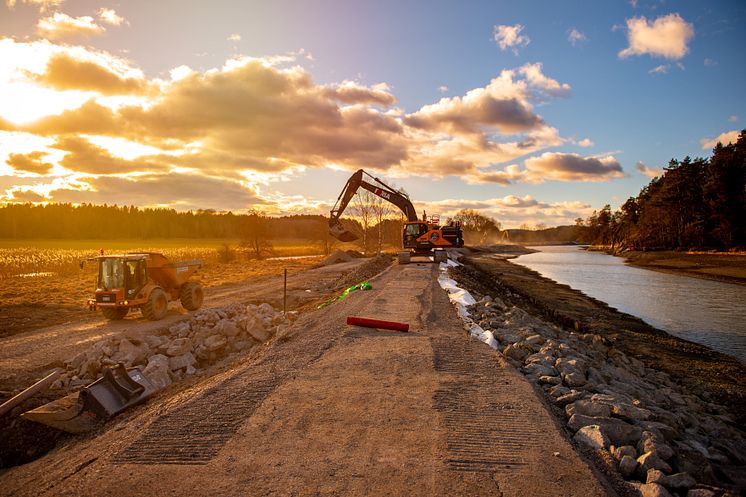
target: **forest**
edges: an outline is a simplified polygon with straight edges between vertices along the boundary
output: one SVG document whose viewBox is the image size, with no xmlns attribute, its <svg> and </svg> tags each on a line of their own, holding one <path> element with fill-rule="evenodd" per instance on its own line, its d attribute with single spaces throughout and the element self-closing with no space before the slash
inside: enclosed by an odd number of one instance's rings
<svg viewBox="0 0 746 497">
<path fill-rule="evenodd" d="M 735 144 L 722 145 L 718 143 L 709 159 L 685 157 L 682 161 L 672 159 L 661 176 L 656 177 L 635 196 L 630 198 L 617 210 L 612 212 L 609 204 L 586 219 L 576 219 L 578 239 L 587 243 L 606 246 L 615 252 L 627 250 L 746 250 L 746 130 L 742 130 Z"/>
</svg>

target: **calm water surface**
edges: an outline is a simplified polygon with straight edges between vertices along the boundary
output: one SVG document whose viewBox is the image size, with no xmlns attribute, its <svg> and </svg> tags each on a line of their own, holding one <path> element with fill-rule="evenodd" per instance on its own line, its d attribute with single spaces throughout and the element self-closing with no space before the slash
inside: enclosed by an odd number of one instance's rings
<svg viewBox="0 0 746 497">
<path fill-rule="evenodd" d="M 576 246 L 542 246 L 532 248 L 541 252 L 521 256 L 511 261 L 530 268 L 555 281 L 566 284 L 588 295 L 605 302 L 623 312 L 639 317 L 651 325 L 685 339 L 703 344 L 722 352 L 736 357 L 746 364 L 746 286 L 707 280 L 653 271 L 625 265 L 624 259 L 597 252 L 588 252 Z"/>
</svg>

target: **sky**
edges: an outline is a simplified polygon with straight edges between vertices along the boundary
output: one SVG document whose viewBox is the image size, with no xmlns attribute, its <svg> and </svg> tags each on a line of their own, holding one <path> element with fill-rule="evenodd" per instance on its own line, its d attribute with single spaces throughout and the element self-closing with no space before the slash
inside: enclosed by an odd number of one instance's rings
<svg viewBox="0 0 746 497">
<path fill-rule="evenodd" d="M 0 202 L 70 202 L 243 212 L 254 208 L 271 215 L 327 214 L 350 175 L 360 168 L 409 193 L 416 208 L 446 219 L 465 207 L 495 218 L 504 228 L 569 225 L 609 203 L 614 208 L 636 194 L 674 158 L 708 157 L 715 143 L 734 141 L 746 124 L 746 63 L 746 2 L 673 0 L 508 2 L 301 0 L 191 2 L 173 1 L 6 0 L 0 6 Z"/>
</svg>

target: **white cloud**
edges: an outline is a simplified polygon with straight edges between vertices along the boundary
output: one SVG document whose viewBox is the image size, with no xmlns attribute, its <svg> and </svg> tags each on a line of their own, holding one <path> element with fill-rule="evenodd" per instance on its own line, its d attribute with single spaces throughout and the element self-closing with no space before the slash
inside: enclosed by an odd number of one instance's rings
<svg viewBox="0 0 746 497">
<path fill-rule="evenodd" d="M 670 68 L 670 64 L 661 64 L 663 65 L 659 65 L 652 69 L 648 71 L 651 74 L 666 74 Z"/>
<path fill-rule="evenodd" d="M 683 58 L 688 52 L 688 43 L 694 35 L 693 25 L 686 22 L 677 12 L 656 18 L 651 24 L 645 17 L 635 17 L 627 20 L 628 37 L 629 47 L 619 52 L 619 58 L 625 58 L 635 55 L 645 55 L 658 56 L 669 59 L 676 60 Z"/>
<path fill-rule="evenodd" d="M 662 175 L 664 171 L 662 168 L 652 168 L 648 166 L 641 161 L 638 161 L 635 167 L 637 171 L 646 176 L 650 178 L 658 177 Z"/>
<path fill-rule="evenodd" d="M 37 30 L 39 34 L 50 39 L 58 39 L 71 36 L 91 36 L 100 35 L 105 32 L 105 28 L 96 23 L 93 17 L 88 16 L 76 17 L 72 17 L 66 14 L 59 12 L 55 12 L 52 16 L 46 17 L 39 20 L 37 26 Z"/>
<path fill-rule="evenodd" d="M 578 30 L 572 27 L 568 34 L 568 41 L 574 46 L 580 42 L 587 41 L 588 39 L 585 34 Z"/>
<path fill-rule="evenodd" d="M 449 87 L 445 85 L 442 85 L 438 87 L 438 91 L 442 93 L 445 93 L 449 91 Z"/>
<path fill-rule="evenodd" d="M 101 7 L 97 13 L 100 21 L 107 24 L 114 26 L 119 26 L 123 24 L 128 24 L 128 22 L 122 17 L 117 14 L 115 10 Z"/>
<path fill-rule="evenodd" d="M 522 35 L 520 34 L 524 27 L 522 24 L 517 24 L 512 26 L 508 25 L 498 25 L 494 26 L 494 38 L 503 52 L 504 51 L 511 48 L 516 56 L 518 52 L 517 47 L 526 46 L 530 43 L 530 38 L 526 35 Z"/>
<path fill-rule="evenodd" d="M 227 38 L 227 40 L 233 42 L 237 42 L 241 40 L 241 35 L 239 34 L 234 34 L 236 33 L 229 35 Z"/>
<path fill-rule="evenodd" d="M 66 0 L 20 0 L 22 4 L 34 5 L 38 6 L 40 12 L 44 12 L 50 9 L 58 6 L 62 4 Z M 6 0 L 6 4 L 9 9 L 13 9 L 18 2 L 15 0 Z"/>
<path fill-rule="evenodd" d="M 738 139 L 740 132 L 739 130 L 733 130 L 722 133 L 716 137 L 711 139 L 707 138 L 702 138 L 700 141 L 703 150 L 713 149 L 718 143 L 725 145 L 727 145 L 730 143 L 736 143 Z"/>
</svg>

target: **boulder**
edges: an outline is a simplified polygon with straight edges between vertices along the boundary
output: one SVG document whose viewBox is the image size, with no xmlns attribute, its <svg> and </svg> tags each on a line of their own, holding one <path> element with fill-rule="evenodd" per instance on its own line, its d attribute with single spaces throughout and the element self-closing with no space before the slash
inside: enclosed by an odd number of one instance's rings
<svg viewBox="0 0 746 497">
<path fill-rule="evenodd" d="M 143 369 L 143 373 L 153 385 L 158 390 L 162 389 L 172 383 L 169 373 L 169 358 L 161 354 L 157 354 L 149 357 L 147 366 Z"/>
<path fill-rule="evenodd" d="M 661 436 L 658 435 L 651 431 L 644 431 L 642 434 L 637 446 L 638 451 L 641 453 L 653 452 L 663 459 L 670 459 L 674 454 L 673 449 L 665 443 Z"/>
<path fill-rule="evenodd" d="M 180 369 L 186 369 L 196 363 L 196 359 L 191 352 L 187 352 L 187 353 L 177 356 L 169 358 L 169 367 L 172 371 Z"/>
<path fill-rule="evenodd" d="M 206 338 L 204 343 L 204 347 L 210 352 L 217 351 L 223 348 L 227 343 L 226 339 L 223 335 L 215 334 L 217 335 L 212 335 Z"/>
<path fill-rule="evenodd" d="M 631 425 L 619 419 L 607 417 L 597 417 L 587 416 L 580 414 L 574 414 L 568 422 L 568 426 L 575 431 L 585 426 L 594 425 L 598 425 L 604 433 L 614 445 L 629 445 L 636 444 L 641 435 L 641 430 L 638 426 Z"/>
<path fill-rule="evenodd" d="M 715 497 L 716 493 L 711 490 L 703 488 L 698 488 L 694 489 L 691 489 L 687 492 L 686 497 Z"/>
<path fill-rule="evenodd" d="M 611 403 L 612 415 L 628 421 L 640 420 L 644 421 L 650 419 L 652 412 L 646 409 L 637 407 L 624 403 Z"/>
<path fill-rule="evenodd" d="M 512 344 L 510 344 L 503 350 L 503 354 L 507 357 L 513 359 L 517 361 L 522 361 L 529 353 L 525 350 Z"/>
<path fill-rule="evenodd" d="M 581 399 L 574 402 L 566 406 L 565 410 L 569 418 L 575 413 L 588 416 L 609 417 L 610 415 L 610 409 L 608 405 Z"/>
<path fill-rule="evenodd" d="M 216 326 L 214 330 L 226 337 L 234 337 L 239 334 L 241 330 L 239 328 L 234 321 L 228 320 L 221 320 Z"/>
<path fill-rule="evenodd" d="M 188 338 L 176 338 L 169 343 L 165 351 L 166 355 L 171 357 L 180 356 L 187 353 L 192 351 L 193 347 L 192 341 Z"/>
<path fill-rule="evenodd" d="M 582 391 L 570 390 L 569 392 L 556 398 L 555 403 L 561 407 L 574 402 L 581 399 L 584 394 Z M 593 424 L 592 422 L 587 424 Z"/>
<path fill-rule="evenodd" d="M 671 467 L 662 459 L 658 455 L 653 452 L 647 452 L 637 458 L 637 461 L 645 472 L 649 471 L 651 469 L 657 469 L 665 473 L 671 473 Z"/>
<path fill-rule="evenodd" d="M 523 367 L 522 369 L 524 373 L 537 376 L 557 376 L 557 371 L 553 367 L 545 366 L 540 363 L 536 362 Z"/>
<path fill-rule="evenodd" d="M 618 460 L 621 460 L 624 456 L 628 456 L 636 460 L 637 456 L 637 453 L 634 447 L 630 445 L 621 446 L 616 448 L 613 453 L 614 457 Z"/>
<path fill-rule="evenodd" d="M 610 444 L 609 440 L 598 425 L 589 425 L 578 430 L 573 437 L 574 441 L 584 444 L 594 449 L 601 449 L 608 448 Z"/>
<path fill-rule="evenodd" d="M 628 455 L 621 456 L 619 463 L 619 471 L 624 478 L 628 478 L 633 475 L 637 468 L 638 464 L 636 460 L 632 457 Z"/>
<path fill-rule="evenodd" d="M 639 487 L 640 494 L 644 497 L 673 497 L 664 487 L 657 483 L 647 483 L 649 484 L 644 484 Z"/>
<path fill-rule="evenodd" d="M 143 342 L 140 346 L 135 345 L 129 340 L 125 338 L 122 338 L 119 344 L 118 350 L 110 357 L 117 363 L 123 363 L 127 366 L 131 366 L 139 364 L 144 364 L 149 352 L 147 345 Z"/>
<path fill-rule="evenodd" d="M 261 322 L 255 320 L 254 325 L 246 330 L 252 338 L 260 342 L 266 342 L 271 336 L 270 332 Z"/>
<path fill-rule="evenodd" d="M 586 384 L 587 380 L 583 374 L 579 372 L 572 372 L 563 375 L 563 380 L 565 384 L 569 387 L 578 387 Z"/>
<path fill-rule="evenodd" d="M 685 472 L 682 472 L 666 476 L 664 475 L 659 483 L 670 489 L 678 491 L 687 490 L 693 487 L 697 482 L 692 476 Z"/>
<path fill-rule="evenodd" d="M 662 479 L 666 476 L 663 472 L 657 469 L 648 469 L 646 476 L 646 483 L 658 483 L 662 484 Z"/>
<path fill-rule="evenodd" d="M 562 383 L 562 379 L 557 376 L 550 376 L 547 375 L 543 376 L 539 376 L 538 380 L 540 384 L 557 385 L 561 384 Z"/>
</svg>

